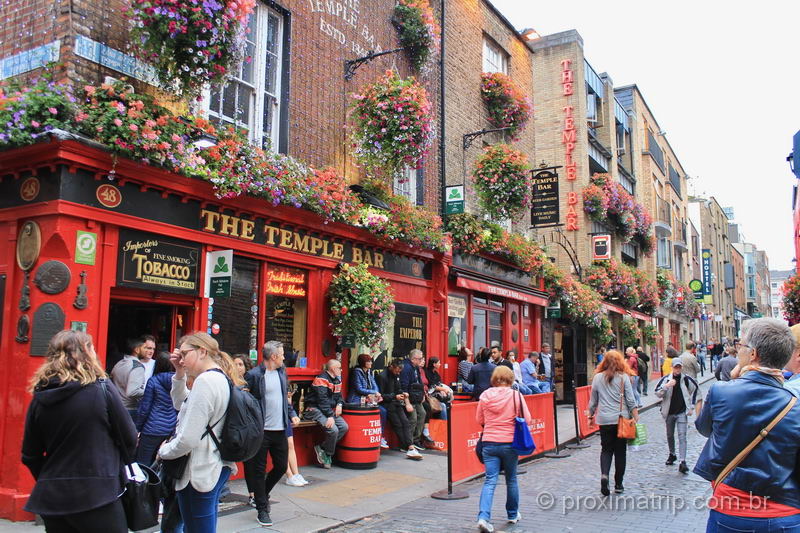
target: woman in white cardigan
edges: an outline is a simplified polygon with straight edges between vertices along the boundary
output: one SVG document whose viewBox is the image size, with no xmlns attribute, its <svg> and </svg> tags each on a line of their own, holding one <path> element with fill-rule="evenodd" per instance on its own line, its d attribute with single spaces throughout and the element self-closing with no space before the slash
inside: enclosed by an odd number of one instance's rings
<svg viewBox="0 0 800 533">
<path fill-rule="evenodd" d="M 216 531 L 217 513 L 219 493 L 231 474 L 237 472 L 235 463 L 223 461 L 213 440 L 206 434 L 206 427 L 210 426 L 219 440 L 221 433 L 230 396 L 229 384 L 226 376 L 232 376 L 233 363 L 227 355 L 220 351 L 217 341 L 204 332 L 195 332 L 180 339 L 179 347 L 172 352 L 171 359 L 176 371 L 172 383 L 171 395 L 175 408 L 179 410 L 175 437 L 162 445 L 158 455 L 164 459 L 176 459 L 189 454 L 189 460 L 183 475 L 176 483 L 177 498 L 186 533 L 207 533 Z M 194 379 L 190 392 L 187 386 L 187 376 Z"/>
</svg>

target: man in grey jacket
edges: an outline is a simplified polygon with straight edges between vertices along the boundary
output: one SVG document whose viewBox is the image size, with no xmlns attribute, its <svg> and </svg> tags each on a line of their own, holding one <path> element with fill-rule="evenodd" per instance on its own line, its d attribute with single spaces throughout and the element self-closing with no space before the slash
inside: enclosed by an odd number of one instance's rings
<svg viewBox="0 0 800 533">
<path fill-rule="evenodd" d="M 700 410 L 702 406 L 702 400 L 697 401 L 698 384 L 692 377 L 682 374 L 682 358 L 675 358 L 673 361 L 672 374 L 662 377 L 656 386 L 655 392 L 656 396 L 662 399 L 661 406 L 661 414 L 665 421 L 669 455 L 665 465 L 673 465 L 678 458 L 675 454 L 675 432 L 676 426 L 678 431 L 679 452 L 680 460 L 679 471 L 685 475 L 689 470 L 686 464 L 688 416 L 692 415 L 695 407 Z"/>
<path fill-rule="evenodd" d="M 114 366 L 111 372 L 111 378 L 119 391 L 124 405 L 130 414 L 135 424 L 139 402 L 144 394 L 146 382 L 146 367 L 139 359 L 141 349 L 147 341 L 144 337 L 128 340 L 128 354 Z"/>
<path fill-rule="evenodd" d="M 683 366 L 683 369 L 682 373 L 696 381 L 697 380 L 697 376 L 701 371 L 700 365 L 696 355 L 697 348 L 695 342 L 689 341 L 685 346 L 685 352 L 680 356 L 680 360 Z M 673 359 L 673 364 L 679 359 Z"/>
</svg>

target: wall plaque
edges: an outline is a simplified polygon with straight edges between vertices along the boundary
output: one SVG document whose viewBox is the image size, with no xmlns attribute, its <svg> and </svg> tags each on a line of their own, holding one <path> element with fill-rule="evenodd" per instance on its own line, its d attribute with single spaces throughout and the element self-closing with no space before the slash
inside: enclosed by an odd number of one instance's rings
<svg viewBox="0 0 800 533">
<path fill-rule="evenodd" d="M 59 305 L 49 302 L 39 306 L 34 313 L 30 349 L 30 355 L 37 356 L 46 356 L 48 345 L 53 336 L 64 329 L 65 321 L 65 314 Z"/>
<path fill-rule="evenodd" d="M 22 226 L 18 235 L 16 253 L 16 258 L 19 268 L 25 271 L 31 270 L 39 256 L 41 245 L 41 232 L 37 223 L 33 221 L 26 221 Z"/>
<path fill-rule="evenodd" d="M 199 287 L 198 278 L 201 245 L 169 237 L 131 230 L 121 229 L 119 233 L 117 276 L 117 286 L 169 292 L 196 295 Z"/>
<path fill-rule="evenodd" d="M 34 284 L 43 292 L 47 294 L 57 294 L 64 291 L 68 286 L 71 278 L 71 274 L 68 266 L 60 261 L 54 260 L 50 260 L 41 265 L 37 270 L 34 280 Z"/>
</svg>

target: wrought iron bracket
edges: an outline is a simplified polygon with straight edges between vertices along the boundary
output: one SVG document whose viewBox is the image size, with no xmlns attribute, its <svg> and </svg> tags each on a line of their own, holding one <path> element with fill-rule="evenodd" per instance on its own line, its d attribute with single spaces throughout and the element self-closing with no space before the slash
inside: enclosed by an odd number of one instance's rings
<svg viewBox="0 0 800 533">
<path fill-rule="evenodd" d="M 357 69 L 364 64 L 369 62 L 374 59 L 381 56 L 395 53 L 405 50 L 401 47 L 376 53 L 374 50 L 369 51 L 366 56 L 361 57 L 351 60 L 346 60 L 344 63 L 344 76 L 345 80 L 350 81 L 353 77 Z"/>
<path fill-rule="evenodd" d="M 505 128 L 485 129 L 478 131 L 465 134 L 463 136 L 462 146 L 464 150 L 468 149 L 472 144 L 474 140 L 484 135 L 491 133 L 509 130 L 513 128 L 509 127 L 503 127 Z"/>
</svg>

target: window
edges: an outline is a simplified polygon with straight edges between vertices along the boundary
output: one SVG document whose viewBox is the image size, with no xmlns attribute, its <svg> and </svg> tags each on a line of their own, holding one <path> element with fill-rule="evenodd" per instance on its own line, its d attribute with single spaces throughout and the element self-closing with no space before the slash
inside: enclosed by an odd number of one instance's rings
<svg viewBox="0 0 800 533">
<path fill-rule="evenodd" d="M 266 340 L 276 340 L 283 343 L 288 366 L 293 366 L 299 358 L 305 356 L 306 346 L 307 302 L 307 271 L 268 263 L 265 283 L 266 301 Z"/>
<path fill-rule="evenodd" d="M 668 239 L 664 238 L 660 238 L 657 242 L 657 266 L 660 268 L 664 268 L 668 269 L 671 268 L 671 251 L 672 247 L 671 243 Z"/>
<path fill-rule="evenodd" d="M 265 148 L 277 149 L 279 132 L 281 83 L 283 52 L 283 20 L 282 15 L 260 3 L 250 18 L 248 26 L 249 32 L 246 41 L 246 54 L 253 59 L 249 62 L 244 62 L 241 67 L 220 90 L 212 90 L 208 100 L 208 112 L 210 120 L 217 125 L 229 124 L 246 130 L 251 142 Z"/>
<path fill-rule="evenodd" d="M 504 50 L 492 40 L 488 37 L 484 37 L 483 52 L 483 72 L 498 72 L 507 74 L 508 68 L 508 56 Z"/>
<path fill-rule="evenodd" d="M 405 168 L 400 176 L 395 176 L 393 184 L 394 194 L 403 196 L 409 200 L 412 205 L 424 205 L 424 168 L 415 169 Z"/>
<path fill-rule="evenodd" d="M 257 349 L 258 298 L 259 292 L 259 277 L 258 272 L 260 263 L 256 260 L 234 254 L 230 297 L 224 298 L 214 298 L 213 303 L 209 303 L 209 313 L 211 317 L 211 322 L 219 326 L 219 333 L 212 335 L 226 351 L 231 354 L 243 353 L 248 355 L 250 350 Z"/>
</svg>

